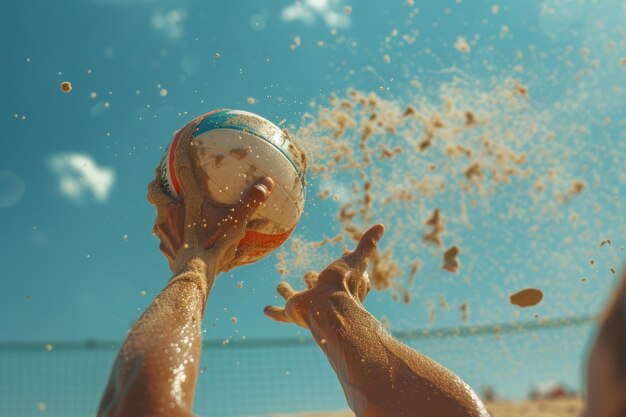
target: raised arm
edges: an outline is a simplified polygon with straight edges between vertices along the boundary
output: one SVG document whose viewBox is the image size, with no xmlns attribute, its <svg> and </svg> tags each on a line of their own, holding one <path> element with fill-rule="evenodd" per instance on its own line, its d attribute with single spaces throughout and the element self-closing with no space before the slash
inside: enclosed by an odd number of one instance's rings
<svg viewBox="0 0 626 417">
<path fill-rule="evenodd" d="M 188 207 L 195 202 L 190 199 L 177 202 L 168 197 L 162 190 L 157 172 L 157 178 L 150 186 L 149 199 L 157 208 L 157 219 L 154 232 L 161 240 L 160 250 L 167 256 L 174 276 L 136 323 L 128 334 L 115 362 L 97 414 L 100 417 L 135 417 L 154 416 L 187 417 L 192 415 L 192 405 L 199 368 L 201 351 L 201 325 L 209 293 L 219 272 L 230 269 L 230 263 L 236 256 L 237 245 L 245 232 L 247 222 L 251 215 L 267 198 L 273 187 L 273 182 L 266 178 L 256 183 L 236 207 L 224 209 L 214 207 L 206 201 L 196 202 L 202 207 Z"/>
<path fill-rule="evenodd" d="M 362 301 L 370 290 L 370 284 L 366 271 L 368 261 L 384 232 L 383 225 L 375 225 L 362 236 L 356 250 L 333 262 L 317 276 L 311 272 L 304 276 L 309 289 L 297 293 L 286 283 L 281 283 L 277 290 L 287 301 L 285 307 L 266 307 L 265 313 L 274 320 L 294 323 L 308 329 L 328 359 L 342 385 L 348 404 L 358 417 L 487 417 L 488 413 L 480 400 L 468 385 L 457 376 L 433 360 L 409 348 L 390 335 L 383 327 L 362 305 Z"/>
</svg>

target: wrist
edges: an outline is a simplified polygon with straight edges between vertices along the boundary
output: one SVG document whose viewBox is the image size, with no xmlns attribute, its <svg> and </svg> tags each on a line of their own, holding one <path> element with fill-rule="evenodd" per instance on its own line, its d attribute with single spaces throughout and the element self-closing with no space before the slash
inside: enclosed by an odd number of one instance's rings
<svg viewBox="0 0 626 417">
<path fill-rule="evenodd" d="M 321 291 L 315 298 L 315 300 L 302 316 L 303 320 L 310 330 L 312 335 L 318 342 L 322 339 L 334 339 L 336 334 L 343 333 L 345 329 L 353 319 L 353 311 L 357 306 L 349 306 L 355 302 L 345 291 Z"/>
<path fill-rule="evenodd" d="M 173 269 L 174 277 L 187 273 L 191 273 L 202 276 L 207 281 L 213 281 L 219 272 L 216 262 L 212 259 L 208 259 L 204 254 L 198 253 L 187 248 L 180 251 L 175 260 Z"/>
</svg>

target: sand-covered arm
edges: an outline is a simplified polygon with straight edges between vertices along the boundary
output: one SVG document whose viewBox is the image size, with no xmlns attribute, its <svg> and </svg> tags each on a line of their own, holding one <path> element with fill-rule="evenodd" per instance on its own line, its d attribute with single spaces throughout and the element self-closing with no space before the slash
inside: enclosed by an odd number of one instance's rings
<svg viewBox="0 0 626 417">
<path fill-rule="evenodd" d="M 278 291 L 287 301 L 285 308 L 269 307 L 265 309 L 266 314 L 277 321 L 292 322 L 309 329 L 315 340 L 324 352 L 340 381 L 349 405 L 358 417 L 400 417 L 404 416 L 437 417 L 488 417 L 485 407 L 470 387 L 457 376 L 433 360 L 409 348 L 393 337 L 381 325 L 361 304 L 371 287 L 365 271 L 368 261 L 385 229 L 378 224 L 363 235 L 355 251 L 335 261 L 317 276 L 310 273 L 305 277 L 309 290 L 295 293 L 288 284 L 280 283 Z"/>
<path fill-rule="evenodd" d="M 201 325 L 207 300 L 217 272 L 214 264 L 207 264 L 199 258 L 189 262 L 188 267 L 175 276 L 155 299 L 139 320 L 134 325 L 121 348 L 113 367 L 109 383 L 101 401 L 98 416 L 119 417 L 168 415 L 169 416 L 190 416 L 199 367 L 201 352 Z"/>
<path fill-rule="evenodd" d="M 161 241 L 160 249 L 167 257 L 174 276 L 131 329 L 116 359 L 98 411 L 98 417 L 150 417 L 155 416 L 182 417 L 192 416 L 192 406 L 200 361 L 202 343 L 201 324 L 210 291 L 219 272 L 230 269 L 237 254 L 237 246 L 244 234 L 251 215 L 269 196 L 274 184 L 270 178 L 263 178 L 253 185 L 235 207 L 220 209 L 212 206 L 202 199 L 183 197 L 182 201 L 175 201 L 164 194 L 159 182 L 160 175 L 157 171 L 157 178 L 150 186 L 149 199 L 157 207 L 157 219 L 154 231 Z"/>
</svg>

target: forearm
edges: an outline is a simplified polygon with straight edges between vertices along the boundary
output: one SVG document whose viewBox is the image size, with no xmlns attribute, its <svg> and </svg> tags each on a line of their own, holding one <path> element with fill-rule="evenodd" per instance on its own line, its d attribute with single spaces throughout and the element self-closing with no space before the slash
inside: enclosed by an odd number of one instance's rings
<svg viewBox="0 0 626 417">
<path fill-rule="evenodd" d="M 368 409 L 373 407 L 375 385 L 388 385 L 389 373 L 381 370 L 379 365 L 385 361 L 373 363 L 372 358 L 380 358 L 381 353 L 379 349 L 384 330 L 376 320 L 365 310 L 349 299 L 348 295 L 344 292 L 338 292 L 328 297 L 328 303 L 323 307 L 311 312 L 307 318 L 308 325 L 314 338 L 327 357 L 341 384 L 350 408 L 360 417 L 367 415 Z"/>
<path fill-rule="evenodd" d="M 109 385 L 101 404 L 99 416 L 141 416 L 164 410 L 182 410 L 190 412 L 198 373 L 201 351 L 201 325 L 208 296 L 217 273 L 211 265 L 196 259 L 181 268 L 133 327 L 121 348 L 113 369 Z"/>
<path fill-rule="evenodd" d="M 448 417 L 465 417 L 487 415 L 479 400 L 467 385 L 455 375 L 434 361 L 409 348 L 391 336 L 373 316 L 345 292 L 338 292 L 328 297 L 326 308 L 312 311 L 308 319 L 313 336 L 327 356 L 341 383 L 350 406 L 358 417 L 390 417 L 411 416 L 436 417 L 444 415 Z"/>
</svg>

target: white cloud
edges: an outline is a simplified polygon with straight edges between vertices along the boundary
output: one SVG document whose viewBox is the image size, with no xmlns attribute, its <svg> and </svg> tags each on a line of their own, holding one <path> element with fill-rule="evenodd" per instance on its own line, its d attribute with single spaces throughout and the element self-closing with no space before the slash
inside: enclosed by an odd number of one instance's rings
<svg viewBox="0 0 626 417">
<path fill-rule="evenodd" d="M 120 7 L 137 6 L 145 6 L 148 11 L 147 15 L 150 16 L 150 23 L 153 29 L 164 34 L 168 37 L 174 40 L 180 39 L 184 33 L 184 22 L 188 15 L 187 10 L 183 8 L 188 2 L 187 0 L 170 0 L 166 1 L 154 0 L 90 0 L 95 3 L 104 6 Z"/>
<path fill-rule="evenodd" d="M 60 191 L 66 196 L 75 201 L 80 201 L 84 199 L 87 194 L 91 194 L 97 201 L 101 202 L 106 201 L 114 183 L 115 177 L 115 173 L 113 169 L 104 167 L 99 167 L 93 159 L 87 155 L 76 153 L 56 154 L 48 159 L 50 169 L 58 175 Z"/>
<path fill-rule="evenodd" d="M 158 31 L 162 31 L 165 35 L 174 40 L 179 39 L 183 36 L 184 31 L 183 27 L 183 23 L 187 16 L 186 9 L 181 8 L 165 11 L 157 11 L 153 12 L 151 23 L 153 28 Z"/>
<path fill-rule="evenodd" d="M 306 24 L 313 24 L 318 18 L 322 18 L 329 27 L 346 27 L 350 25 L 350 17 L 346 14 L 339 10 L 339 2 L 335 0 L 305 0 L 301 1 L 297 1 L 293 4 L 285 7 L 282 11 L 281 17 L 285 21 L 301 20 Z"/>
<path fill-rule="evenodd" d="M 285 7 L 282 12 L 282 16 L 283 20 L 287 21 L 300 20 L 308 24 L 312 24 L 315 20 L 315 15 L 312 10 L 303 6 L 300 2 L 296 2 L 295 4 Z"/>
</svg>

